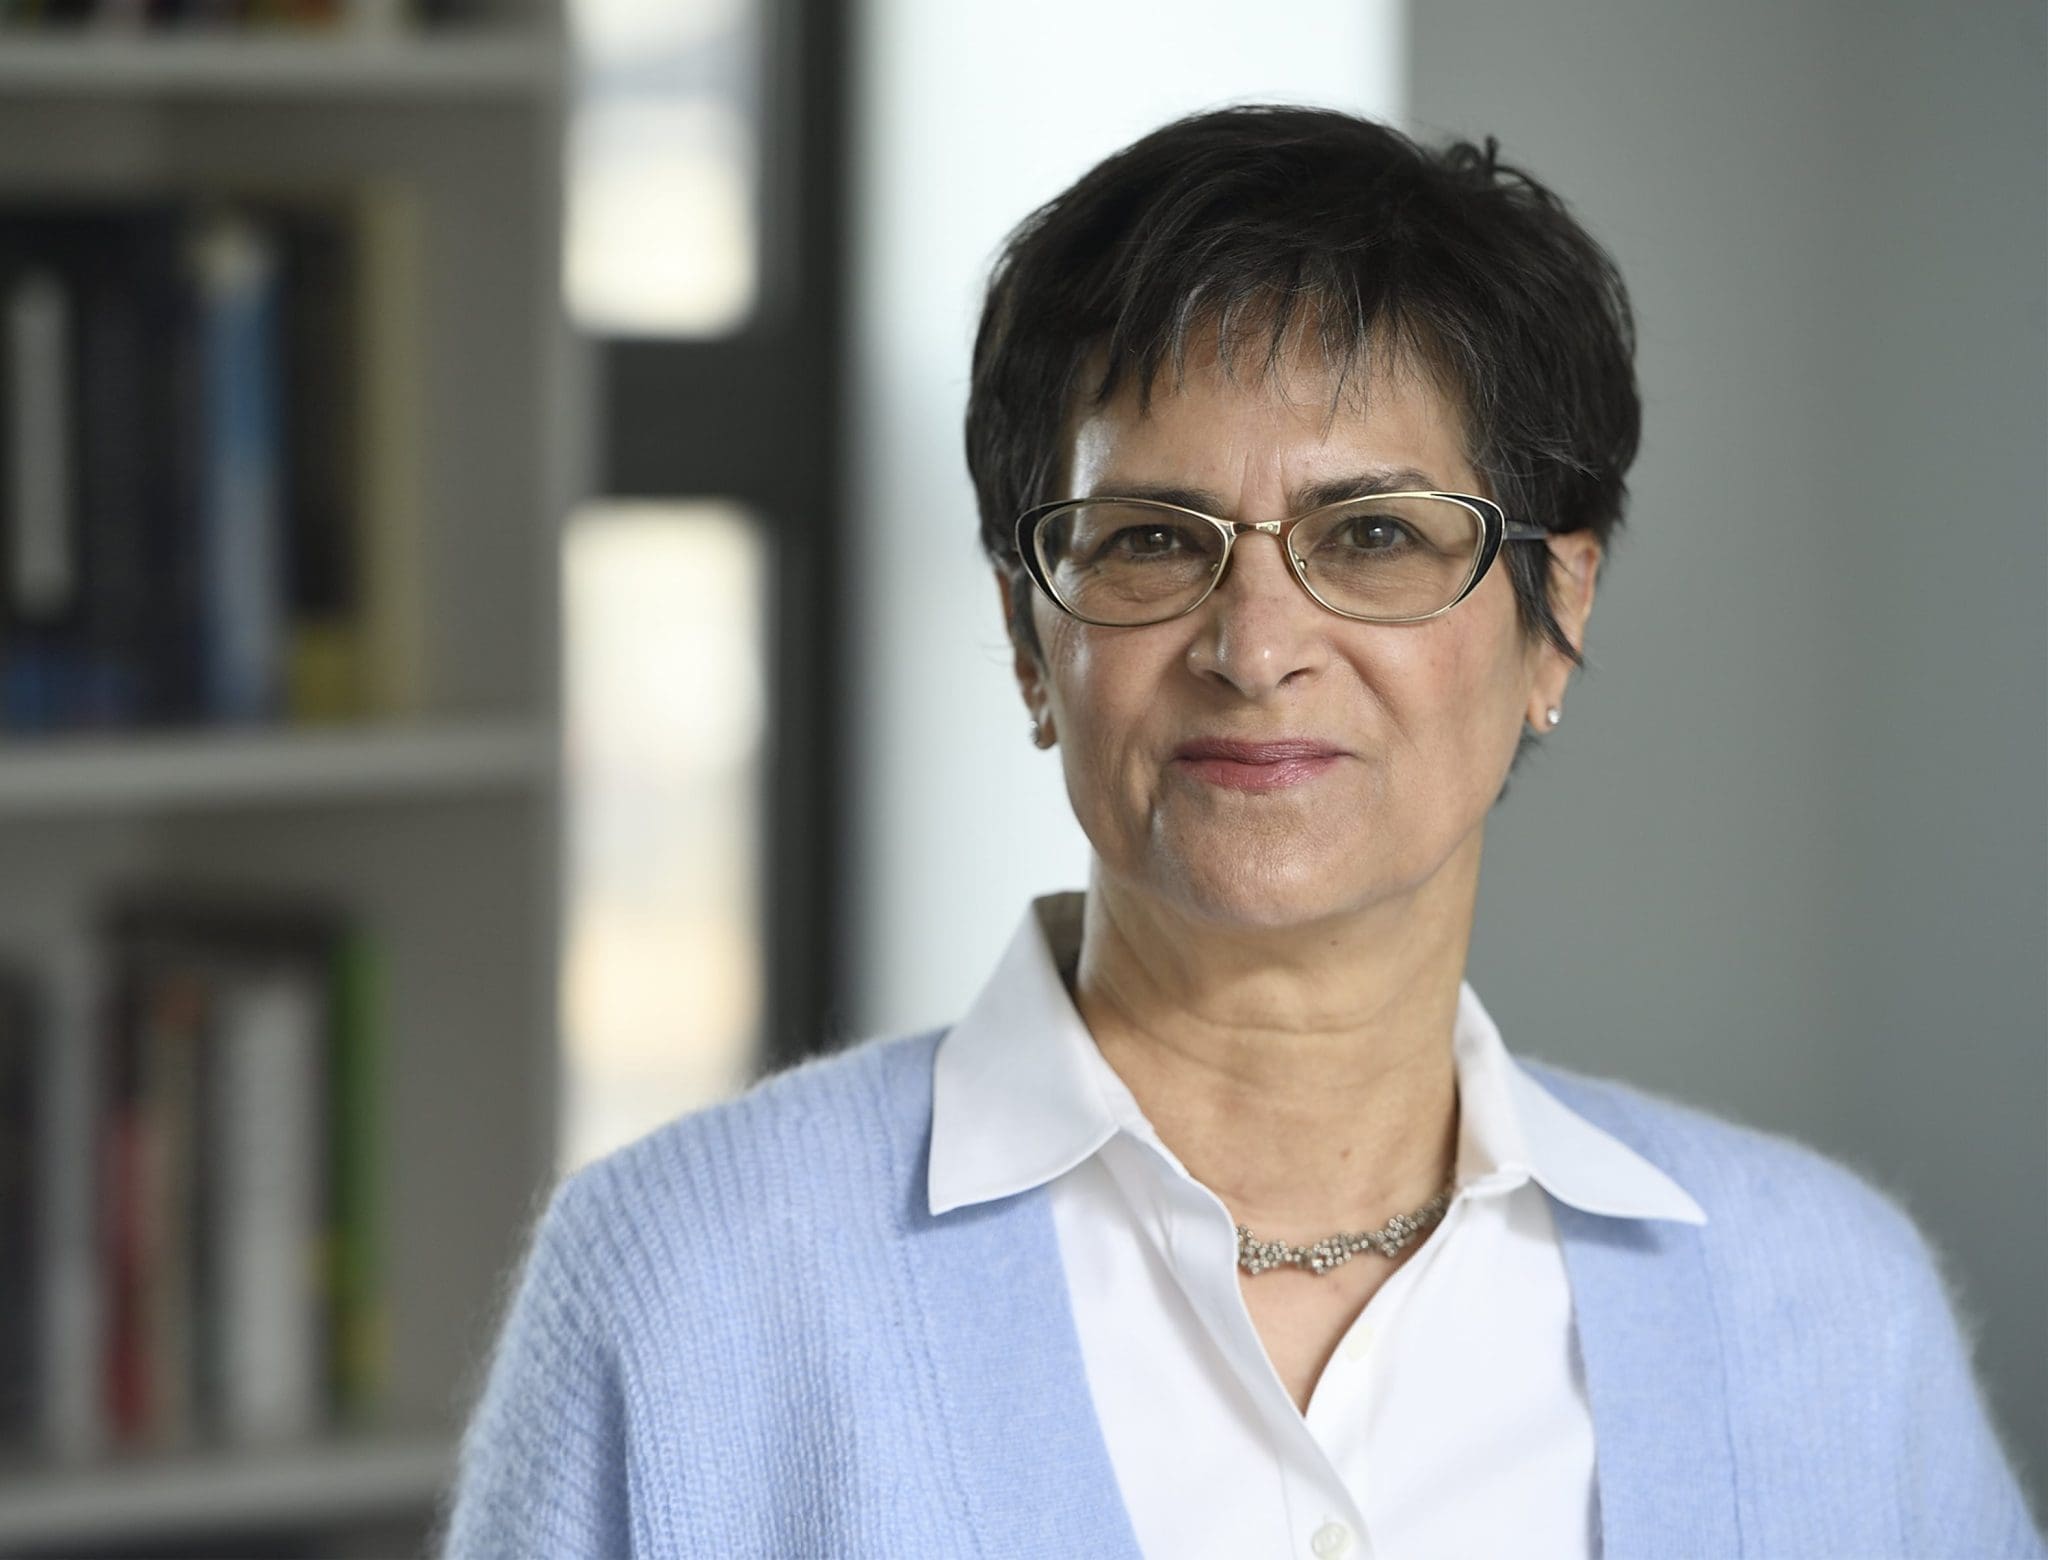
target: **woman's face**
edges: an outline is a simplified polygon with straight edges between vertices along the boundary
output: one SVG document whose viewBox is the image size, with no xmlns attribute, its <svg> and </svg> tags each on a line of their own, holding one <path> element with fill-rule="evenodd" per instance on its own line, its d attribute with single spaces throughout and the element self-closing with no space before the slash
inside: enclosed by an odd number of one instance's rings
<svg viewBox="0 0 2048 1560">
<path fill-rule="evenodd" d="M 1020 650 L 1016 667 L 1028 707 L 1056 736 L 1070 800 L 1104 870 L 1121 883 L 1167 900 L 1191 918 L 1274 927 L 1354 912 L 1415 892 L 1459 853 L 1477 854 L 1484 817 L 1500 790 L 1524 722 L 1543 730 L 1545 707 L 1561 703 L 1568 664 L 1544 643 L 1525 644 L 1503 560 L 1451 611 L 1420 623 L 1369 624 L 1321 608 L 1292 575 L 1273 536 L 1240 535 L 1225 578 L 1194 613 L 1154 626 L 1115 629 L 1081 624 L 1032 592 L 1043 667 Z M 1337 479 L 1406 471 L 1398 485 L 1480 494 L 1455 411 L 1421 373 L 1383 369 L 1329 418 L 1331 376 L 1316 363 L 1232 385 L 1217 364 L 1212 344 L 1204 356 L 1191 352 L 1183 390 L 1163 384 L 1143 417 L 1129 388 L 1075 427 L 1067 497 L 1169 487 L 1207 495 L 1188 502 L 1220 517 L 1260 522 L 1309 509 L 1305 490 Z M 1260 742 L 1311 739 L 1337 755 L 1289 785 L 1250 790 L 1176 752 L 1202 737 Z M 1550 540 L 1574 578 L 1560 578 L 1553 596 L 1565 632 L 1579 644 L 1598 543 L 1582 534 Z"/>
</svg>

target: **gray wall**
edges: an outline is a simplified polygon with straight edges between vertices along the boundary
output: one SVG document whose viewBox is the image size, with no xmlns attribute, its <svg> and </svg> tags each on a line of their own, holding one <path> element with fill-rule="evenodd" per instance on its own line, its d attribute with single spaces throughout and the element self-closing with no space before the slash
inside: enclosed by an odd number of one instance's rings
<svg viewBox="0 0 2048 1560">
<path fill-rule="evenodd" d="M 1515 781 L 1492 824 L 1470 974 L 1521 1051 L 1616 1075 L 1806 1141 L 1855 1166 L 1903 1201 L 1945 1257 L 1999 1427 L 2040 1512 L 2048 1483 L 2048 813 L 2048 535 L 2043 499 L 2048 360 L 2043 9 L 2027 0 L 1939 8 L 1891 0 L 1644 5 L 1637 0 L 1434 0 L 1411 10 L 1411 129 L 1500 136 L 1503 154 L 1560 189 L 1617 256 L 1639 307 L 1647 431 L 1628 531 L 1609 561 L 1562 727 Z"/>
</svg>

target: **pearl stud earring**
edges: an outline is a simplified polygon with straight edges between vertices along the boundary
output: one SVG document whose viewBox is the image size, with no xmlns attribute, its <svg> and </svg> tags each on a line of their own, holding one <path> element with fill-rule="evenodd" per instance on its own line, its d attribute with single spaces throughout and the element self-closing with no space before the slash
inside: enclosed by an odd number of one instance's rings
<svg viewBox="0 0 2048 1560">
<path fill-rule="evenodd" d="M 1556 727 L 1561 720 L 1561 710 L 1553 705 L 1546 710 L 1546 717 L 1548 724 L 1552 727 Z"/>
</svg>

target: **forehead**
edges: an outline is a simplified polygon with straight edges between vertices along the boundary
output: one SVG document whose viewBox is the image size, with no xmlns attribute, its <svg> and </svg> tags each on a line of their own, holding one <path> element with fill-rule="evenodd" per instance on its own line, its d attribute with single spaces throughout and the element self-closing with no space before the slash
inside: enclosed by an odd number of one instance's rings
<svg viewBox="0 0 2048 1560">
<path fill-rule="evenodd" d="M 1316 348 L 1284 350 L 1267 365 L 1263 350 L 1240 353 L 1224 362 L 1213 333 L 1190 344 L 1181 374 L 1162 370 L 1144 406 L 1131 375 L 1103 405 L 1079 407 L 1068 420 L 1068 497 L 1108 491 L 1122 482 L 1172 482 L 1229 496 L 1277 482 L 1290 492 L 1372 471 L 1409 471 L 1430 478 L 1423 485 L 1468 492 L 1481 490 L 1467 458 L 1463 425 L 1456 402 L 1425 364 L 1409 353 L 1378 350 L 1347 363 L 1329 363 Z M 1099 352 L 1083 383 L 1099 383 L 1103 364 Z"/>
</svg>

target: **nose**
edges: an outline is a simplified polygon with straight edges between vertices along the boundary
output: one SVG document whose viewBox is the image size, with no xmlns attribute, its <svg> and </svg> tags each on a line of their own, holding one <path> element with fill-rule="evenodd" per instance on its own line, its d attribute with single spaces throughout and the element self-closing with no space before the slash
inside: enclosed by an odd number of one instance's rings
<svg viewBox="0 0 2048 1560">
<path fill-rule="evenodd" d="M 1307 593 L 1283 554 L 1276 521 L 1240 530 L 1221 580 L 1194 614 L 1195 631 L 1187 652 L 1190 664 L 1201 677 L 1230 685 L 1247 698 L 1262 698 L 1289 681 L 1310 679 L 1327 658 L 1329 613 Z"/>
</svg>

